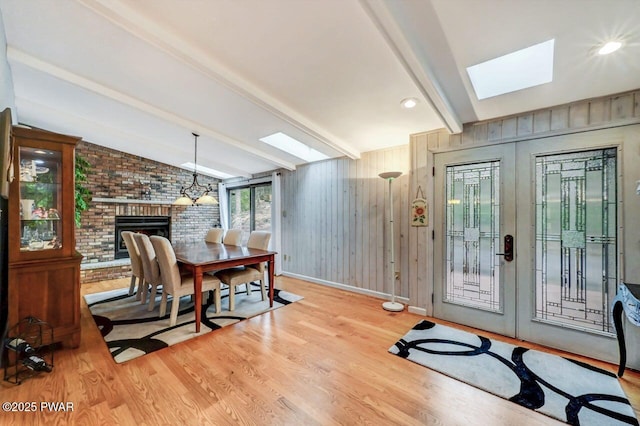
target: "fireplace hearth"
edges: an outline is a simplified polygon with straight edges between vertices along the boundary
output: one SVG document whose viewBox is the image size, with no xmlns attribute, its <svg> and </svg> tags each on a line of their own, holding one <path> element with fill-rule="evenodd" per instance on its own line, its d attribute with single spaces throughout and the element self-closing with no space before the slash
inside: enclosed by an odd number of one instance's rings
<svg viewBox="0 0 640 426">
<path fill-rule="evenodd" d="M 129 256 L 128 252 L 121 234 L 124 231 L 138 232 L 146 234 L 150 236 L 157 235 L 170 239 L 171 216 L 115 216 L 115 259 L 128 258 Z"/>
</svg>

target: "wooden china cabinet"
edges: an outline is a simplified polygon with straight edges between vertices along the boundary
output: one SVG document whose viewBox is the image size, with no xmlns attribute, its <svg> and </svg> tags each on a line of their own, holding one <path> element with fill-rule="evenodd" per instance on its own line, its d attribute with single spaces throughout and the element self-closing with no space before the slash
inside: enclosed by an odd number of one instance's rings
<svg viewBox="0 0 640 426">
<path fill-rule="evenodd" d="M 27 317 L 35 317 L 53 326 L 53 342 L 59 342 L 68 347 L 77 347 L 80 342 L 80 263 L 82 256 L 75 250 L 75 145 L 81 138 L 15 126 L 12 128 L 14 179 L 10 185 L 9 206 L 9 255 L 8 318 L 10 327 Z"/>
</svg>

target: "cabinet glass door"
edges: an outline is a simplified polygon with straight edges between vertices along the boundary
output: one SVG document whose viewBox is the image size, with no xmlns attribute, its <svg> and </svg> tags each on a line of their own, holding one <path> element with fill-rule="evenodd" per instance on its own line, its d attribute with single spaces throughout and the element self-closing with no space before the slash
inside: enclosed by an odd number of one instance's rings
<svg viewBox="0 0 640 426">
<path fill-rule="evenodd" d="M 61 151 L 28 147 L 19 147 L 20 207 L 20 251 L 58 250 L 62 248 L 62 225 L 60 214 L 62 210 L 61 189 L 62 157 Z"/>
</svg>

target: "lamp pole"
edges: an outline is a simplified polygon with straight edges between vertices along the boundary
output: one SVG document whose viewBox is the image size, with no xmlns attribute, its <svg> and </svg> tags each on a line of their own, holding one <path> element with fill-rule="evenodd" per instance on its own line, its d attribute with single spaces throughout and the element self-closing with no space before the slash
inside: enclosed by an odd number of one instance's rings
<svg viewBox="0 0 640 426">
<path fill-rule="evenodd" d="M 394 236 L 393 198 L 392 185 L 392 181 L 400 176 L 403 172 L 386 172 L 378 174 L 380 177 L 388 181 L 389 195 L 389 215 L 390 237 L 390 247 L 391 257 L 390 261 L 391 277 L 391 301 L 385 302 L 382 305 L 383 309 L 394 312 L 399 312 L 404 310 L 404 304 L 395 301 L 395 282 L 396 278 L 395 261 Z"/>
</svg>

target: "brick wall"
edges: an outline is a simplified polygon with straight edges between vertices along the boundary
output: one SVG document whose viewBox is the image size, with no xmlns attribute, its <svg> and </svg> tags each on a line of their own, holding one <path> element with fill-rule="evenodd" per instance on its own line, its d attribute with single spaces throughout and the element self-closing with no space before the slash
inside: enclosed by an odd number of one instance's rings
<svg viewBox="0 0 640 426">
<path fill-rule="evenodd" d="M 129 268 L 118 265 L 108 265 L 114 258 L 115 234 L 115 215 L 129 215 L 138 216 L 158 215 L 171 216 L 171 240 L 175 242 L 203 239 L 208 229 L 220 225 L 219 206 L 174 206 L 170 204 L 178 196 L 181 186 L 192 183 L 192 173 L 186 170 L 107 148 L 81 140 L 76 149 L 76 154 L 87 160 L 92 165 L 86 186 L 91 190 L 93 199 L 88 210 L 81 214 L 81 228 L 76 228 L 76 248 L 83 256 L 82 282 L 88 282 L 129 276 Z M 214 189 L 213 195 L 217 198 L 217 179 L 199 175 L 199 182 L 203 184 L 211 183 Z M 150 195 L 144 193 L 146 188 L 150 189 Z M 99 267 L 104 262 L 105 267 Z"/>
</svg>

